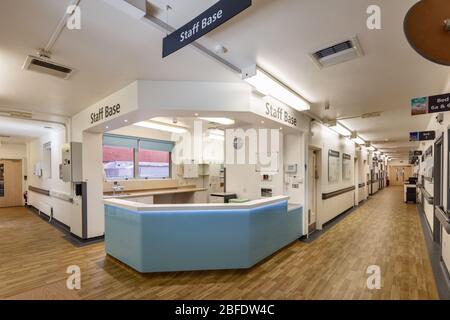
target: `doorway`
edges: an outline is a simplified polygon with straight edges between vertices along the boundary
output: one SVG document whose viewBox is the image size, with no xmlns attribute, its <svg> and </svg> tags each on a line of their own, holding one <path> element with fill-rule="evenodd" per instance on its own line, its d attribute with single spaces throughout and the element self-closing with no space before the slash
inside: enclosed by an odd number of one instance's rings
<svg viewBox="0 0 450 320">
<path fill-rule="evenodd" d="M 308 161 L 309 165 L 308 176 L 308 198 L 309 202 L 308 217 L 308 234 L 314 232 L 317 228 L 317 196 L 319 180 L 319 171 L 318 165 L 319 155 L 320 151 L 311 149 L 309 149 Z"/>
<path fill-rule="evenodd" d="M 22 206 L 22 160 L 0 160 L 0 208 L 9 207 Z"/>
<path fill-rule="evenodd" d="M 411 177 L 413 176 L 413 168 L 410 166 L 390 166 L 389 169 L 389 175 L 390 185 L 397 186 L 403 186 L 405 181 L 406 181 Z"/>
<path fill-rule="evenodd" d="M 440 221 L 437 217 L 435 211 L 441 209 L 443 210 L 443 134 L 435 143 L 434 146 L 434 164 L 433 181 L 434 187 L 433 191 L 434 205 L 433 230 L 433 239 L 436 243 L 441 244 L 441 231 L 442 227 Z"/>
</svg>

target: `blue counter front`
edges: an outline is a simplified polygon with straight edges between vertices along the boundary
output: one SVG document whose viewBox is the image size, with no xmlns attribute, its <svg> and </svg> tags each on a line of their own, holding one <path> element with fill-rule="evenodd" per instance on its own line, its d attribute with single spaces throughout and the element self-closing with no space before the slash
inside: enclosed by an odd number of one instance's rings
<svg viewBox="0 0 450 320">
<path fill-rule="evenodd" d="M 110 255 L 142 273 L 182 271 L 249 268 L 302 236 L 303 211 L 301 207 L 289 211 L 287 199 L 271 203 L 237 209 L 234 205 L 229 207 L 222 205 L 220 209 L 190 210 L 159 210 L 154 208 L 150 211 L 133 210 L 128 206 L 119 206 L 111 203 L 105 205 L 105 234 L 106 252 Z"/>
</svg>

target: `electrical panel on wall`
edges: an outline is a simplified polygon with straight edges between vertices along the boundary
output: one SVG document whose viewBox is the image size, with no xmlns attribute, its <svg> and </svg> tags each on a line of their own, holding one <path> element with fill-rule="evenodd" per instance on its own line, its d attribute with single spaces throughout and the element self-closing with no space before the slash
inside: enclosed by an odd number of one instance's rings
<svg viewBox="0 0 450 320">
<path fill-rule="evenodd" d="M 62 163 L 60 167 L 60 175 L 61 179 L 65 182 L 82 182 L 82 144 L 77 142 L 73 142 L 62 145 Z"/>
</svg>

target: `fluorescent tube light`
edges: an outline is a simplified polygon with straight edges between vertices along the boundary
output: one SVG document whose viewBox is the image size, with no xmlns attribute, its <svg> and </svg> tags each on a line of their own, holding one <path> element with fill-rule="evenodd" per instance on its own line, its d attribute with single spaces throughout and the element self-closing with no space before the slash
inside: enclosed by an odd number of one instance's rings
<svg viewBox="0 0 450 320">
<path fill-rule="evenodd" d="M 269 74 L 259 68 L 256 67 L 256 72 L 253 70 L 249 76 L 246 72 L 244 79 L 247 83 L 252 85 L 255 89 L 264 95 L 273 97 L 278 100 L 299 111 L 310 110 L 310 104 L 298 94 L 291 89 L 286 86 Z"/>
<path fill-rule="evenodd" d="M 370 147 L 367 147 L 367 150 L 371 151 L 375 151 L 376 149 L 376 148 L 372 146 L 368 146 Z"/>
<path fill-rule="evenodd" d="M 328 123 L 328 127 L 332 130 L 339 134 L 343 136 L 348 137 L 352 135 L 352 132 L 348 129 L 342 125 L 338 122 L 337 121 L 333 121 Z"/>
<path fill-rule="evenodd" d="M 226 118 L 206 117 L 200 117 L 199 119 L 210 122 L 225 125 L 234 125 L 235 123 L 236 122 L 232 119 Z"/>
<path fill-rule="evenodd" d="M 136 126 L 152 129 L 169 132 L 183 134 L 181 133 L 185 133 L 188 131 L 185 129 L 180 127 L 176 127 L 158 123 L 146 121 L 137 123 L 133 124 Z"/>
<path fill-rule="evenodd" d="M 351 139 L 353 142 L 359 145 L 365 145 L 366 143 L 362 138 L 358 136 L 357 132 L 355 131 L 356 132 L 352 132 Z"/>
</svg>

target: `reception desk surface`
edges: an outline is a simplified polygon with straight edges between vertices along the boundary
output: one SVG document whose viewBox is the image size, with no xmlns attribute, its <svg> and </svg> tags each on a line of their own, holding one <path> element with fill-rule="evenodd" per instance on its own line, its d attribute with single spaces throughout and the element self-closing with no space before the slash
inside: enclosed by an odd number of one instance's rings
<svg viewBox="0 0 450 320">
<path fill-rule="evenodd" d="M 105 236 L 106 252 L 110 255 L 140 272 L 161 272 L 249 268 L 299 238 L 303 235 L 303 210 L 301 206 L 288 207 L 288 197 L 282 196 L 252 201 L 240 204 L 193 204 L 151 205 L 119 199 L 105 199 Z"/>
</svg>

